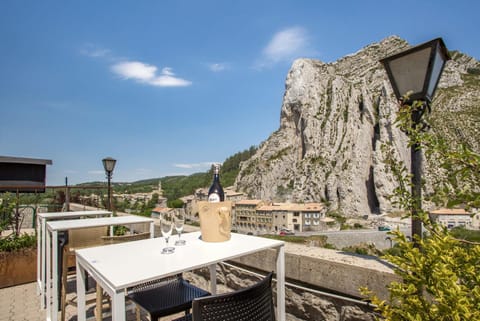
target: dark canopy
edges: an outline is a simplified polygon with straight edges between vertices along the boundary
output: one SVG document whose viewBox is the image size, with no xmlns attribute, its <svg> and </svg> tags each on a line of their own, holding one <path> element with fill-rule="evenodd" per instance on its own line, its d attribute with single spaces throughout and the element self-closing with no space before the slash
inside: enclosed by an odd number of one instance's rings
<svg viewBox="0 0 480 321">
<path fill-rule="evenodd" d="M 46 176 L 46 165 L 52 165 L 52 160 L 0 156 L 0 192 L 45 192 Z"/>
</svg>

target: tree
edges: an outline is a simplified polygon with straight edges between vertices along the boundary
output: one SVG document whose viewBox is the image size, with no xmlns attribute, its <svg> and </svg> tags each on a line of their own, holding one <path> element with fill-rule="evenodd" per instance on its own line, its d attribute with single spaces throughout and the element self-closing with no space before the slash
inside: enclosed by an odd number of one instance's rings
<svg viewBox="0 0 480 321">
<path fill-rule="evenodd" d="M 0 233 L 8 228 L 14 227 L 15 214 L 16 202 L 16 198 L 12 194 L 8 193 L 4 193 L 2 198 L 0 200 Z M 15 229 L 13 229 L 16 233 Z"/>
<path fill-rule="evenodd" d="M 411 195 L 410 177 L 404 165 L 393 160 L 393 149 L 387 146 L 383 148 L 389 160 L 390 169 L 400 184 L 393 196 L 397 205 L 411 213 L 416 213 L 427 231 L 423 238 L 419 238 L 412 242 L 400 231 L 394 231 L 390 234 L 398 246 L 398 255 L 387 254 L 384 258 L 395 266 L 395 273 L 401 277 L 403 282 L 393 282 L 388 285 L 390 296 L 388 300 L 382 300 L 366 288 L 361 291 L 370 298 L 385 319 L 394 321 L 407 320 L 480 320 L 480 243 L 456 238 L 452 232 L 430 220 L 427 212 L 417 206 L 418 202 Z M 414 102 L 411 106 L 402 105 L 397 115 L 397 126 L 408 134 L 410 145 L 419 144 L 424 151 L 426 156 L 437 161 L 439 165 L 436 172 L 433 192 L 426 196 L 426 199 L 442 206 L 462 205 L 467 209 L 480 208 L 480 155 L 471 150 L 468 146 L 461 144 L 453 149 L 442 137 L 422 130 L 429 123 L 423 123 L 416 127 L 411 124 L 411 113 L 419 106 L 420 102 Z"/>
<path fill-rule="evenodd" d="M 167 207 L 176 208 L 183 208 L 184 204 L 184 202 L 183 201 L 179 199 L 174 199 L 176 200 L 169 201 L 167 205 L 169 206 Z"/>
</svg>

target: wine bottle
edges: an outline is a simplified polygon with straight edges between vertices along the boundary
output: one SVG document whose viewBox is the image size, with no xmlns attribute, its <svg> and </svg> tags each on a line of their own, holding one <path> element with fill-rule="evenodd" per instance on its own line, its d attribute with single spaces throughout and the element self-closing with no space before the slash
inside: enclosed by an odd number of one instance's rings
<svg viewBox="0 0 480 321">
<path fill-rule="evenodd" d="M 213 181 L 209 189 L 208 194 L 208 202 L 223 202 L 224 200 L 224 192 L 222 187 L 220 183 L 219 173 L 219 169 L 220 165 L 218 164 L 214 164 L 214 172 Z"/>
</svg>

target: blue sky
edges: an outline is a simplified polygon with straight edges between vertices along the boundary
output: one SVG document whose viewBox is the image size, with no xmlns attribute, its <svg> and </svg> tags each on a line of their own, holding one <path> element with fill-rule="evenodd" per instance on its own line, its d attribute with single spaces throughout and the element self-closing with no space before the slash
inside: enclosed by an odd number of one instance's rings
<svg viewBox="0 0 480 321">
<path fill-rule="evenodd" d="M 218 1 L 120 1 L 39 1 L 1 0 L 0 5 L 0 155 L 49 159 L 54 162 L 47 170 L 47 185 L 63 184 L 66 176 L 72 184 L 105 179 L 101 159 L 110 155 L 118 160 L 112 181 L 127 181 L 206 171 L 212 162 L 221 162 L 235 153 L 259 144 L 278 128 L 286 75 L 294 59 L 304 57 L 331 62 L 391 35 L 398 35 L 414 45 L 442 36 L 449 50 L 459 50 L 476 58 L 480 58 L 478 1 L 330 1 L 272 0 Z"/>
</svg>

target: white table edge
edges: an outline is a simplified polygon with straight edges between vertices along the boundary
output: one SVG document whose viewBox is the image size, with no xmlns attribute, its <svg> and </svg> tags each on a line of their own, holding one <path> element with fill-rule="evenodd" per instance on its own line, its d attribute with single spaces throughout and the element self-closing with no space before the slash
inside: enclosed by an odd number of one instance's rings
<svg viewBox="0 0 480 321">
<path fill-rule="evenodd" d="M 108 215 L 113 216 L 113 212 L 104 210 L 94 210 L 92 211 L 82 211 L 60 212 L 44 212 L 36 214 L 37 247 L 37 295 L 40 295 L 40 303 L 42 309 L 45 309 L 45 297 L 46 293 L 45 288 L 45 273 L 46 269 L 45 264 L 43 261 L 46 253 L 45 249 L 46 243 L 46 238 L 44 237 L 46 226 L 46 221 L 65 218 L 73 219 L 74 218 L 79 218 L 83 216 L 95 216 Z"/>
<path fill-rule="evenodd" d="M 281 321 L 285 321 L 285 245 L 285 241 L 276 240 L 272 240 L 272 244 L 263 246 L 259 248 L 209 262 L 187 267 L 189 268 L 176 271 L 172 271 L 168 274 L 165 274 L 160 277 L 165 277 L 177 274 L 181 272 L 189 271 L 204 267 L 211 267 L 221 262 L 248 255 L 265 250 L 274 249 L 278 252 L 275 264 L 275 271 L 277 278 L 277 320 Z M 116 297 L 121 300 L 115 304 L 124 306 L 124 297 L 122 300 L 119 296 L 124 294 L 127 289 L 139 283 L 139 282 L 121 284 L 116 286 L 104 278 L 104 276 L 97 272 L 93 266 L 82 255 L 82 250 L 76 251 L 77 273 L 77 297 L 78 295 L 77 317 L 79 321 L 85 321 L 85 305 L 84 272 L 86 271 L 99 282 L 104 289 L 112 298 Z M 116 310 L 115 314 L 117 315 L 118 320 L 125 320 L 125 311 L 121 312 L 118 311 L 119 307 L 111 307 Z M 142 280 L 140 283 L 152 281 L 159 277 Z M 211 287 L 215 286 L 212 281 Z M 112 305 L 115 303 L 112 300 Z"/>
<path fill-rule="evenodd" d="M 50 268 L 58 266 L 58 259 L 57 246 L 47 246 L 46 265 L 46 284 L 47 292 L 46 290 L 47 303 L 46 307 L 47 313 L 45 318 L 49 321 L 56 321 L 58 317 L 58 313 L 57 312 L 59 303 L 57 298 L 58 286 L 58 277 L 56 268 L 52 269 Z M 91 219 L 96 221 L 88 221 L 94 223 L 93 225 L 81 226 L 82 225 L 75 226 L 71 229 L 77 229 L 98 226 L 118 225 L 127 224 L 135 224 L 150 223 L 150 231 L 151 237 L 153 237 L 154 229 L 154 220 L 150 218 L 133 215 L 126 216 L 110 217 L 112 219 L 119 218 L 114 221 L 107 221 L 99 225 L 95 225 L 95 223 L 101 222 L 102 218 Z M 65 228 L 56 226 L 71 222 L 75 223 L 80 220 L 63 220 L 61 221 L 54 221 L 46 223 L 46 240 L 48 244 L 54 244 L 58 243 L 58 231 L 66 230 Z M 134 220 L 125 219 L 125 217 L 134 218 Z M 52 292 L 54 295 L 56 299 L 52 300 Z M 84 219 L 82 223 L 89 219 Z M 53 270 L 52 276 L 51 274 L 51 270 Z"/>
</svg>

